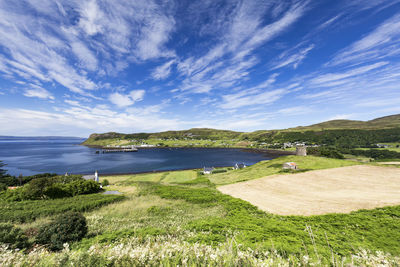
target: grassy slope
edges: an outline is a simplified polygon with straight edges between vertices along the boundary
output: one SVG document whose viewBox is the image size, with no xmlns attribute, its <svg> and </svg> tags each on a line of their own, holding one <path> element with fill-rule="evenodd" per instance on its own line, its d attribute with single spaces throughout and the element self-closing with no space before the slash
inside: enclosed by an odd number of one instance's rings
<svg viewBox="0 0 400 267">
<path fill-rule="evenodd" d="M 106 177 L 112 184 L 109 189 L 124 192 L 125 200 L 86 213 L 89 229 L 89 237 L 73 245 L 73 252 L 63 252 L 65 256 L 69 255 L 71 261 L 73 253 L 84 252 L 92 245 L 100 247 L 115 246 L 132 241 L 142 243 L 147 240 L 159 245 L 151 251 L 157 254 L 161 247 L 177 240 L 176 251 L 185 250 L 191 246 L 198 247 L 195 243 L 207 244 L 215 247 L 226 242 L 241 246 L 244 251 L 249 247 L 255 250 L 277 250 L 284 258 L 294 256 L 298 263 L 303 255 L 318 258 L 325 264 L 330 263 L 331 254 L 348 256 L 362 248 L 374 251 L 378 250 L 400 255 L 400 206 L 377 209 L 369 211 L 360 211 L 349 214 L 334 214 L 307 217 L 297 216 L 280 216 L 264 213 L 245 201 L 225 195 L 216 190 L 215 185 L 208 182 L 207 177 L 216 182 L 235 182 L 239 180 L 256 178 L 277 173 L 284 161 L 296 161 L 302 169 L 318 169 L 351 165 L 354 162 L 312 157 L 295 157 L 289 156 L 258 164 L 242 170 L 208 176 L 199 175 L 194 171 L 183 171 Z M 181 256 L 175 251 L 171 259 L 179 259 L 175 264 L 183 265 L 179 260 Z M 142 255 L 146 259 L 153 258 L 144 251 Z M 88 255 L 76 260 L 82 263 Z M 168 180 L 174 184 L 178 182 L 182 185 L 168 184 Z"/>
<path fill-rule="evenodd" d="M 361 164 L 353 161 L 348 161 L 318 157 L 309 156 L 305 157 L 297 156 L 286 156 L 284 157 L 280 157 L 272 160 L 264 161 L 258 163 L 241 170 L 234 170 L 224 173 L 213 174 L 209 176 L 210 181 L 216 185 L 229 184 L 238 182 L 260 178 L 270 175 L 282 173 L 282 164 L 286 162 L 295 162 L 300 170 L 314 170 L 331 168 L 349 166 L 357 164 Z"/>
<path fill-rule="evenodd" d="M 137 188 L 128 196 L 129 200 L 111 205 L 88 213 L 90 231 L 99 235 L 82 241 L 77 247 L 85 249 L 96 243 L 107 244 L 112 241 L 135 237 L 141 238 L 159 236 L 177 236 L 191 243 L 197 242 L 215 245 L 224 243 L 234 236 L 236 243 L 241 244 L 246 248 L 269 250 L 274 248 L 285 255 L 293 254 L 312 255 L 316 252 L 324 257 L 324 261 L 329 261 L 331 250 L 336 254 L 345 255 L 356 252 L 361 248 L 386 251 L 400 256 L 400 245 L 397 241 L 400 237 L 400 207 L 390 207 L 366 211 L 360 211 L 349 214 L 332 214 L 306 217 L 298 216 L 281 216 L 264 213 L 247 202 L 224 195 L 215 189 L 215 185 L 206 183 L 206 177 L 213 181 L 226 183 L 261 177 L 279 172 L 282 163 L 289 160 L 297 162 L 302 169 L 320 169 L 352 165 L 357 163 L 341 160 L 310 157 L 298 157 L 290 156 L 256 164 L 246 169 L 207 176 L 200 175 L 193 181 L 195 171 L 167 172 L 161 183 L 148 183 L 148 177 L 155 174 L 131 176 L 125 176 L 127 180 L 122 181 L 122 177 L 115 177 L 116 183 L 112 189 L 123 191 L 129 188 Z M 190 182 L 186 185 L 168 185 L 165 177 L 174 177 L 171 182 Z M 192 182 L 197 180 L 198 184 Z"/>
</svg>

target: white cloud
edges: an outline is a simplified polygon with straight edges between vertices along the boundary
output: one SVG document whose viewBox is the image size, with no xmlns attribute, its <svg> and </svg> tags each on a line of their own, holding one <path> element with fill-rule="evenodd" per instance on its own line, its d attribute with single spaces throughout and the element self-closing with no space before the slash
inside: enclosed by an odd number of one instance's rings
<svg viewBox="0 0 400 267">
<path fill-rule="evenodd" d="M 307 55 L 315 46 L 316 45 L 312 44 L 300 50 L 296 53 L 294 54 L 288 54 L 288 52 L 281 54 L 279 60 L 274 64 L 275 66 L 271 69 L 276 69 L 291 65 L 295 70 L 301 62 L 305 59 Z"/>
<path fill-rule="evenodd" d="M 134 102 L 143 100 L 143 98 L 145 94 L 145 90 L 134 90 L 130 92 L 129 95 Z"/>
<path fill-rule="evenodd" d="M 175 60 L 171 60 L 154 69 L 151 75 L 153 79 L 157 80 L 161 80 L 166 78 L 170 75 L 171 71 L 172 64 L 173 64 L 177 61 Z"/>
<path fill-rule="evenodd" d="M 185 94 L 194 93 L 208 93 L 213 90 L 231 87 L 238 84 L 243 81 L 248 77 L 250 69 L 256 65 L 259 61 L 256 55 L 250 55 L 258 48 L 285 31 L 305 13 L 306 9 L 307 1 L 300 1 L 287 7 L 280 5 L 280 8 L 286 7 L 286 11 L 278 12 L 281 16 L 276 18 L 270 23 L 265 25 L 264 21 L 266 13 L 270 11 L 275 3 L 262 3 L 250 1 L 243 1 L 235 6 L 234 10 L 230 7 L 228 8 L 229 12 L 221 12 L 231 14 L 219 29 L 219 41 L 209 49 L 207 53 L 202 56 L 198 57 L 193 56 L 179 62 L 177 66 L 178 71 L 185 77 L 179 89 Z"/>
<path fill-rule="evenodd" d="M 384 22 L 373 31 L 358 41 L 354 43 L 337 54 L 329 64 L 330 65 L 335 65 L 347 63 L 358 63 L 367 62 L 373 60 L 380 60 L 387 57 L 400 54 L 400 49 L 398 45 L 400 41 L 400 15 L 397 14 Z"/>
<path fill-rule="evenodd" d="M 390 62 L 379 62 L 377 63 L 357 68 L 354 68 L 346 72 L 338 73 L 333 73 L 323 74 L 315 78 L 311 79 L 310 83 L 315 84 L 324 84 L 324 83 L 337 81 L 367 73 L 368 72 L 372 70 L 380 68 L 386 65 Z"/>
<path fill-rule="evenodd" d="M 287 91 L 282 89 L 278 89 L 276 90 L 268 91 L 261 93 L 254 94 L 247 90 L 241 92 L 236 94 L 225 95 L 221 98 L 223 98 L 223 103 L 218 107 L 225 109 L 233 109 L 246 106 L 255 105 L 267 105 L 272 103 L 276 101 L 282 97 Z"/>
<path fill-rule="evenodd" d="M 54 96 L 49 92 L 45 89 L 35 85 L 32 85 L 30 86 L 34 88 L 27 89 L 25 90 L 24 95 L 24 96 L 31 97 L 36 97 L 42 99 L 47 99 L 54 100 Z"/>
<path fill-rule="evenodd" d="M 26 135 L 41 135 L 44 133 L 52 135 L 87 136 L 94 132 L 103 132 L 114 131 L 131 133 L 134 132 L 145 132 L 175 129 L 182 129 L 183 122 L 173 119 L 165 119 L 156 114 L 139 115 L 127 113 L 118 113 L 107 108 L 107 106 L 96 106 L 92 108 L 73 107 L 55 112 L 45 112 L 27 109 L 12 109 L 0 108 L 0 123 L 8 126 L 2 128 L 2 134 L 14 134 L 17 132 L 22 132 Z"/>
<path fill-rule="evenodd" d="M 143 100 L 143 99 L 145 92 L 144 90 L 134 90 L 127 94 L 121 94 L 117 92 L 109 95 L 109 99 L 111 102 L 119 107 L 125 107 L 133 105 L 135 102 Z"/>
</svg>

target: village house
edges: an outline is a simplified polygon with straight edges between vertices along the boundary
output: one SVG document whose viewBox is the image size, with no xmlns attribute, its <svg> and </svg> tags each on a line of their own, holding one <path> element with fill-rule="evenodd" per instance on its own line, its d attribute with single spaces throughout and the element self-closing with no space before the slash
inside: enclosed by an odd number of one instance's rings
<svg viewBox="0 0 400 267">
<path fill-rule="evenodd" d="M 203 174 L 212 174 L 212 173 L 214 169 L 214 167 L 204 167 L 203 170 Z"/>
<path fill-rule="evenodd" d="M 297 164 L 294 162 L 287 162 L 285 163 L 284 163 L 282 168 L 285 169 L 291 169 L 295 170 L 298 169 Z"/>
<path fill-rule="evenodd" d="M 99 177 L 97 169 L 94 174 L 95 175 L 84 175 L 81 177 L 87 180 L 93 180 L 97 182 L 99 182 Z"/>
<path fill-rule="evenodd" d="M 236 163 L 234 167 L 234 169 L 242 169 L 248 167 L 243 163 Z"/>
</svg>

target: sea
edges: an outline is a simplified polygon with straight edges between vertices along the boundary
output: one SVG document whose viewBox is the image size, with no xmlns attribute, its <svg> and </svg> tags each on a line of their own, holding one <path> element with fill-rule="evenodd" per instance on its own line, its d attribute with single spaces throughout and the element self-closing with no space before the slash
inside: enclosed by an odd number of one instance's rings
<svg viewBox="0 0 400 267">
<path fill-rule="evenodd" d="M 98 149 L 80 145 L 85 139 L 81 138 L 51 137 L 4 137 L 0 138 L 0 161 L 6 164 L 5 168 L 9 174 L 17 176 L 21 174 L 25 176 L 48 172 L 52 173 L 63 174 L 67 172 L 71 174 L 91 174 L 96 170 L 101 174 L 120 174 L 189 169 L 208 167 L 219 167 L 232 166 L 236 163 L 243 163 L 247 165 L 251 165 L 263 160 L 268 160 L 278 156 L 254 150 L 226 148 L 143 148 L 136 152 L 105 153 L 95 154 Z"/>
</svg>

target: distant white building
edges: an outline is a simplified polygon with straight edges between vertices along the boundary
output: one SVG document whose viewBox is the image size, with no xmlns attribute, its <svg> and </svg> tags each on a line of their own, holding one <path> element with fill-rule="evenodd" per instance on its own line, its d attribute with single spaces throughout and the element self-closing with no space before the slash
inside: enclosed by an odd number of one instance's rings
<svg viewBox="0 0 400 267">
<path fill-rule="evenodd" d="M 84 175 L 81 177 L 87 180 L 93 180 L 97 182 L 99 182 L 99 177 L 97 169 L 94 174 L 95 175 Z"/>
<path fill-rule="evenodd" d="M 214 167 L 204 167 L 203 170 L 203 174 L 212 174 L 212 173 L 214 169 Z"/>
<path fill-rule="evenodd" d="M 283 164 L 283 169 L 292 169 L 296 170 L 298 168 L 296 163 L 292 162 L 287 162 Z"/>
<path fill-rule="evenodd" d="M 243 163 L 236 163 L 234 167 L 234 169 L 242 169 L 248 167 Z"/>
</svg>

